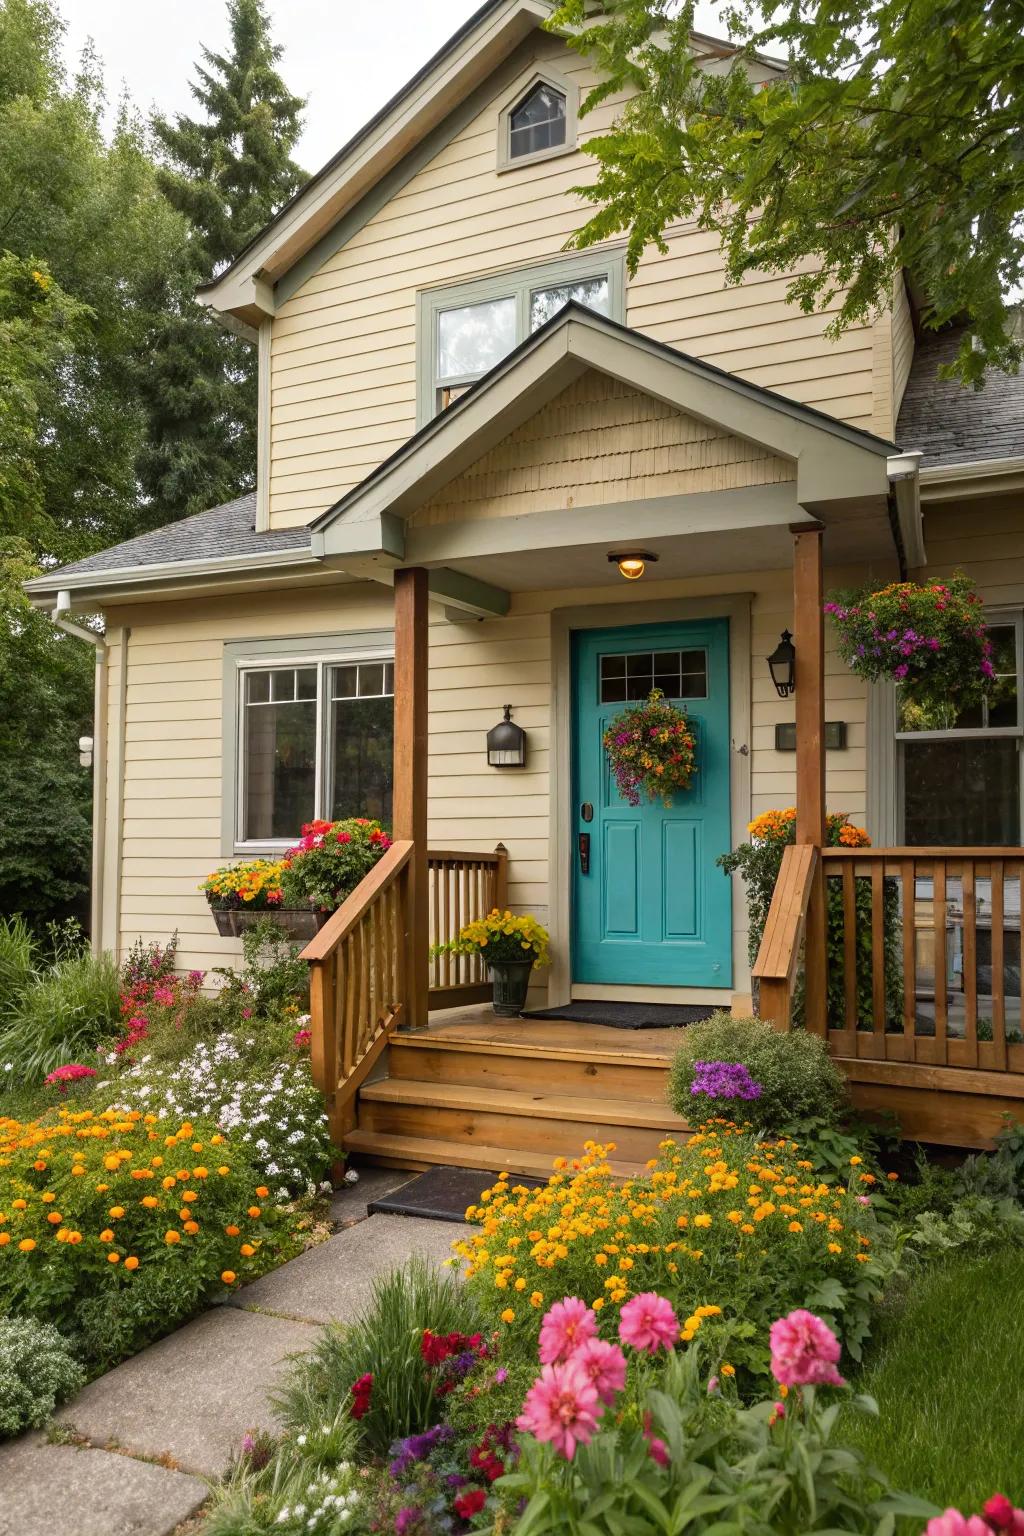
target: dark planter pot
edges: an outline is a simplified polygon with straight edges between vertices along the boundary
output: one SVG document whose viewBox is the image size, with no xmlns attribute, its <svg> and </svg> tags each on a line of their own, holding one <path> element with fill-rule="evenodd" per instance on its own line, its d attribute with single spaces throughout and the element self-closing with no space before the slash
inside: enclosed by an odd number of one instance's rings
<svg viewBox="0 0 1024 1536">
<path fill-rule="evenodd" d="M 305 909 L 266 908 L 262 909 L 240 909 L 224 910 L 212 909 L 218 933 L 224 936 L 240 937 L 260 921 L 268 918 L 289 937 L 297 941 L 311 940 L 333 914 Z"/>
<path fill-rule="evenodd" d="M 533 960 L 515 961 L 489 965 L 489 973 L 493 983 L 493 1008 L 496 1015 L 502 1017 L 517 1017 L 521 1014 L 526 1001 Z"/>
</svg>

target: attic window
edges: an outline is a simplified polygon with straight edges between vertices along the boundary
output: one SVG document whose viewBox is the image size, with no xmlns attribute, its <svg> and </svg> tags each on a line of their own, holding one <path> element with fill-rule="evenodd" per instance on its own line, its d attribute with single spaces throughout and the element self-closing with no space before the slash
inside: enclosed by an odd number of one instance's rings
<svg viewBox="0 0 1024 1536">
<path fill-rule="evenodd" d="M 518 160 L 566 145 L 567 130 L 566 96 L 545 82 L 541 82 L 532 88 L 523 100 L 509 113 L 509 159 Z"/>
</svg>

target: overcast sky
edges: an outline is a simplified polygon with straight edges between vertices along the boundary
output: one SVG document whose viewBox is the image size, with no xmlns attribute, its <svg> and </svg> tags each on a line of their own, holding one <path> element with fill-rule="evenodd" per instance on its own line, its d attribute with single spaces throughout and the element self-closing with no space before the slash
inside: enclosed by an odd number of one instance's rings
<svg viewBox="0 0 1024 1536">
<path fill-rule="evenodd" d="M 276 40 L 285 47 L 282 72 L 291 90 L 308 98 L 305 130 L 295 156 L 308 172 L 318 169 L 410 77 L 479 6 L 477 0 L 297 0 L 269 0 Z M 221 0 L 56 0 L 67 23 L 66 54 L 71 69 L 88 37 L 92 37 L 105 67 L 108 95 L 115 102 L 124 83 L 136 105 L 147 111 L 154 105 L 167 114 L 191 108 L 190 85 L 201 44 L 221 51 L 227 43 L 226 7 Z M 717 35 L 716 4 L 698 4 L 698 25 Z"/>
</svg>

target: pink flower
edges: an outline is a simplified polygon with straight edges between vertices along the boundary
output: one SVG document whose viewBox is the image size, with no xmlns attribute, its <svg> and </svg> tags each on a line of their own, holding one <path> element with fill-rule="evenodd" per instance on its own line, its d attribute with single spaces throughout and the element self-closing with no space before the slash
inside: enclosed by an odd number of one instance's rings
<svg viewBox="0 0 1024 1536">
<path fill-rule="evenodd" d="M 964 1517 L 957 1509 L 949 1508 L 941 1516 L 933 1517 L 926 1526 L 924 1536 L 991 1536 L 991 1529 L 980 1516 Z"/>
<path fill-rule="evenodd" d="M 578 1348 L 571 1358 L 584 1370 L 594 1386 L 602 1403 L 610 1404 L 625 1385 L 627 1365 L 625 1357 L 619 1348 L 598 1338 L 590 1338 Z"/>
<path fill-rule="evenodd" d="M 577 1445 L 588 1443 L 594 1434 L 602 1409 L 596 1389 L 586 1372 L 574 1358 L 557 1364 L 546 1364 L 526 1397 L 521 1414 L 516 1422 L 520 1430 L 534 1435 L 537 1440 L 554 1444 L 556 1450 L 568 1460 L 573 1459 Z"/>
<path fill-rule="evenodd" d="M 619 1330 L 621 1342 L 638 1350 L 655 1354 L 660 1347 L 671 1351 L 678 1340 L 680 1331 L 678 1320 L 670 1303 L 655 1292 L 637 1294 L 621 1308 Z"/>
<path fill-rule="evenodd" d="M 984 1504 L 983 1513 L 990 1526 L 996 1530 L 1008 1532 L 1012 1536 L 1024 1536 L 1024 1510 L 1014 1507 L 1009 1498 L 1000 1493 L 996 1493 Z"/>
<path fill-rule="evenodd" d="M 666 1443 L 660 1438 L 651 1433 L 652 1415 L 648 1412 L 644 1414 L 643 1433 L 648 1445 L 648 1454 L 655 1462 L 664 1467 L 670 1465 L 670 1456 Z"/>
<path fill-rule="evenodd" d="M 776 1380 L 785 1386 L 818 1385 L 844 1386 L 845 1382 L 836 1369 L 841 1353 L 841 1346 L 835 1335 L 822 1320 L 807 1310 L 798 1309 L 772 1323 L 770 1334 L 772 1372 Z"/>
<path fill-rule="evenodd" d="M 563 1301 L 553 1304 L 542 1321 L 539 1342 L 539 1359 L 545 1365 L 568 1359 L 584 1342 L 597 1336 L 597 1321 L 592 1311 L 583 1301 L 575 1297 L 567 1297 Z"/>
</svg>

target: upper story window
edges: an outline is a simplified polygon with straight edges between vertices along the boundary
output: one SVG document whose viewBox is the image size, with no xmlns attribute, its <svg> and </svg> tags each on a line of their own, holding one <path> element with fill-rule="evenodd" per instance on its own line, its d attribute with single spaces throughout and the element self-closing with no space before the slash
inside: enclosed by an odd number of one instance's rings
<svg viewBox="0 0 1024 1536">
<path fill-rule="evenodd" d="M 544 81 L 536 85 L 509 115 L 509 158 L 515 160 L 566 144 L 566 96 Z"/>
<path fill-rule="evenodd" d="M 497 168 L 499 172 L 511 170 L 535 161 L 572 152 L 577 145 L 578 90 L 572 80 L 546 68 L 521 77 L 507 97 L 498 117 Z"/>
<path fill-rule="evenodd" d="M 479 378 L 572 300 L 618 321 L 624 322 L 624 257 L 621 251 L 589 251 L 573 258 L 482 279 L 444 289 L 429 290 L 420 294 L 418 349 L 419 375 L 419 419 L 421 424 L 454 402 Z"/>
</svg>

